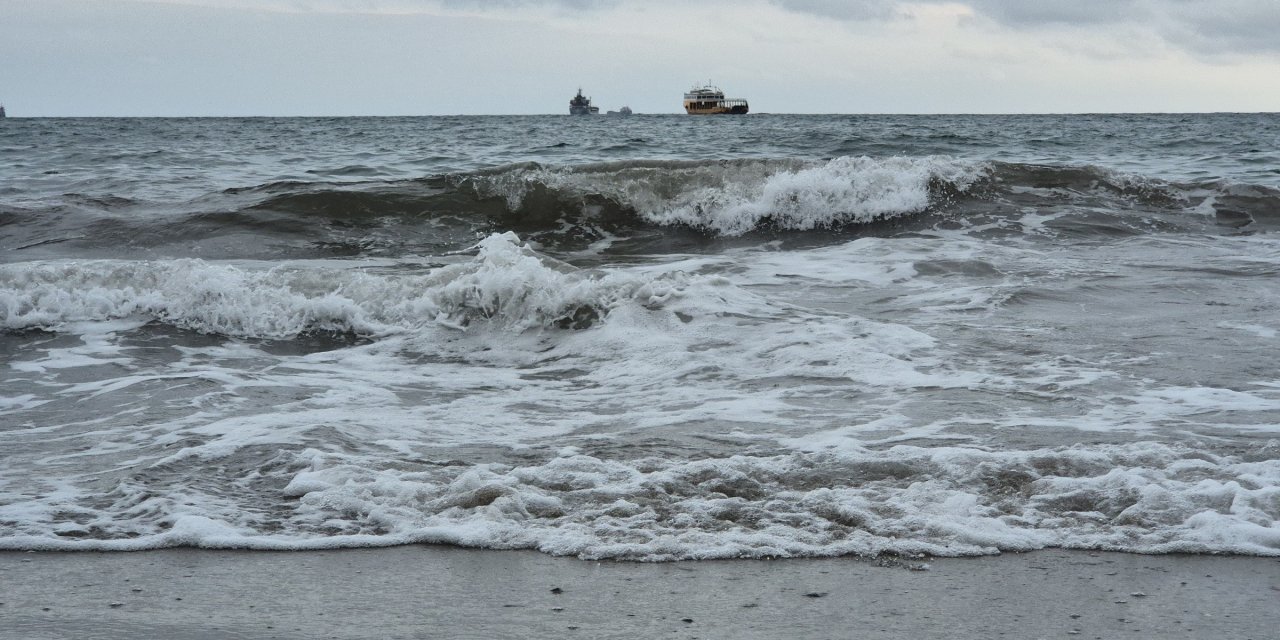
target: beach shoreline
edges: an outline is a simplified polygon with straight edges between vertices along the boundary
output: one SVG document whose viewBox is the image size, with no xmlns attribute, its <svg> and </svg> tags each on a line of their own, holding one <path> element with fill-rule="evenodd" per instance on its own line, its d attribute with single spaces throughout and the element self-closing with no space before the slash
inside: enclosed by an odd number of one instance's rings
<svg viewBox="0 0 1280 640">
<path fill-rule="evenodd" d="M 0 637 L 39 640 L 50 638 L 509 638 L 575 637 L 592 638 L 1075 638 L 1267 638 L 1274 632 L 1274 607 L 1280 595 L 1280 559 L 1268 557 L 1134 554 L 1055 550 L 976 558 L 937 558 L 916 569 L 854 558 L 690 561 L 669 563 L 593 562 L 526 551 L 498 551 L 417 545 L 377 549 L 283 552 L 171 549 L 122 553 L 80 552 L 0 552 Z"/>
</svg>

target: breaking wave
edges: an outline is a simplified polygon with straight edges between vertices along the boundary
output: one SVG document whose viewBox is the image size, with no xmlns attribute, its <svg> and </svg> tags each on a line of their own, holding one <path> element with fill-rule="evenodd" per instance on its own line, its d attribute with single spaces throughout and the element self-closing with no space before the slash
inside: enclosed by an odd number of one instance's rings
<svg viewBox="0 0 1280 640">
<path fill-rule="evenodd" d="M 472 189 L 482 198 L 502 198 L 510 211 L 528 211 L 544 205 L 548 200 L 589 202 L 594 199 L 633 213 L 647 223 L 665 226 L 683 225 L 720 235 L 740 235 L 757 229 L 808 230 L 867 222 L 922 212 L 947 193 L 964 192 L 987 172 L 985 165 L 943 157 L 893 158 L 842 157 L 824 162 L 795 160 L 744 160 L 713 162 L 625 162 L 569 167 L 550 167 L 532 164 L 458 177 L 458 185 Z"/>
<path fill-rule="evenodd" d="M 828 160 L 748 159 L 712 161 L 640 160 L 564 165 L 525 163 L 419 179 L 346 183 L 275 182 L 255 187 L 231 189 L 178 205 L 69 195 L 50 208 L 0 205 L 0 222 L 6 229 L 2 247 L 16 251 L 58 247 L 83 255 L 108 256 L 122 248 L 156 250 L 162 255 L 185 255 L 193 241 L 215 257 L 260 258 L 440 253 L 467 247 L 477 235 L 512 231 L 549 249 L 578 250 L 600 240 L 635 240 L 633 251 L 663 246 L 654 239 L 679 239 L 674 248 L 684 251 L 716 238 L 832 231 L 843 235 L 930 230 L 941 224 L 1000 225 L 1029 213 L 1072 216 L 1068 224 L 1102 235 L 1204 227 L 1266 231 L 1280 223 L 1280 189 L 1216 180 L 1181 184 L 1094 166 L 1059 166 L 962 160 L 946 156 L 888 157 L 843 156 Z"/>
<path fill-rule="evenodd" d="M 202 332 L 252 338 L 286 338 L 313 331 L 347 332 L 371 336 L 386 335 L 429 325 L 461 329 L 480 322 L 516 330 L 538 327 L 582 328 L 607 313 L 612 306 L 631 299 L 648 305 L 667 296 L 678 283 L 579 270 L 536 254 L 511 233 L 491 235 L 476 246 L 476 258 L 414 276 L 296 266 L 280 266 L 265 270 L 188 259 L 168 261 L 93 261 L 0 265 L 0 328 L 8 330 L 55 329 L 68 323 L 131 318 L 157 321 Z"/>
<path fill-rule="evenodd" d="M 494 463 L 466 466 L 427 463 L 380 470 L 318 450 L 302 451 L 288 465 L 275 461 L 270 467 L 283 475 L 254 482 L 289 505 L 288 510 L 254 511 L 184 492 L 172 498 L 146 495 L 144 486 L 124 482 L 105 497 L 115 504 L 138 504 L 122 518 L 96 517 L 93 509 L 65 507 L 79 515 L 60 521 L 32 517 L 0 539 L 0 549 L 127 550 L 174 546 L 273 549 L 308 549 L 438 543 L 497 549 L 530 549 L 588 559 L 667 560 L 857 555 L 964 556 L 1055 547 L 1153 553 L 1228 553 L 1279 556 L 1280 464 L 1276 459 L 1221 456 L 1175 446 L 1137 444 L 995 452 L 959 448 L 898 446 L 881 452 L 866 450 L 676 461 L 660 458 L 609 460 L 570 451 L 543 462 L 516 466 Z"/>
</svg>

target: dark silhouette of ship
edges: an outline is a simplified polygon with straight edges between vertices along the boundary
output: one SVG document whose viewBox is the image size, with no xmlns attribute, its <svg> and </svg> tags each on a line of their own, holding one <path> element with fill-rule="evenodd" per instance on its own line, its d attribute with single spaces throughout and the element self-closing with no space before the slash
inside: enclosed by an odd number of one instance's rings
<svg viewBox="0 0 1280 640">
<path fill-rule="evenodd" d="M 577 93 L 569 102 L 569 111 L 570 115 L 594 115 L 599 113 L 599 108 L 591 105 L 591 101 L 589 97 L 584 96 L 580 87 Z"/>
<path fill-rule="evenodd" d="M 6 114 L 5 109 L 3 104 L 0 104 L 0 118 L 4 118 L 7 117 Z"/>
</svg>

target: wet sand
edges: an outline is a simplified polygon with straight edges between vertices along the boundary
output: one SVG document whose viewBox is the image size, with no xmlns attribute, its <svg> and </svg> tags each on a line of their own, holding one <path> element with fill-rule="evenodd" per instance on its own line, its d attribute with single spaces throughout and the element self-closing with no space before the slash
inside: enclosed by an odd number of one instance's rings
<svg viewBox="0 0 1280 640">
<path fill-rule="evenodd" d="M 529 552 L 498 552 L 427 546 L 312 552 L 256 552 L 179 549 L 129 553 L 0 553 L 0 638 L 171 638 L 179 640 L 213 638 L 932 638 L 1169 638 L 1262 639 L 1276 637 L 1280 599 L 1280 558 L 1152 555 L 1051 551 L 971 559 L 933 559 L 924 571 L 851 558 L 765 561 L 720 561 L 650 564 L 584 561 Z"/>
</svg>

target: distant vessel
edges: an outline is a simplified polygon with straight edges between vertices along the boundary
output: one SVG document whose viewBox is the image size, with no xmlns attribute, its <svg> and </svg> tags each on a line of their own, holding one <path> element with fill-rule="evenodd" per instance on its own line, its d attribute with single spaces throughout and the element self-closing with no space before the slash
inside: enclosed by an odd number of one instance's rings
<svg viewBox="0 0 1280 640">
<path fill-rule="evenodd" d="M 589 97 L 584 96 L 580 87 L 576 95 L 569 102 L 569 111 L 570 115 L 594 115 L 599 113 L 599 108 L 591 105 L 591 101 Z"/>
<path fill-rule="evenodd" d="M 3 104 L 0 104 L 0 118 L 4 118 L 7 117 L 6 114 Z"/>
<path fill-rule="evenodd" d="M 611 110 L 606 112 L 606 115 L 617 115 L 628 116 L 633 114 L 632 110 L 627 106 L 622 106 L 619 111 L 613 111 Z"/>
<path fill-rule="evenodd" d="M 710 85 L 696 85 L 689 91 L 684 94 L 684 106 L 687 114 L 696 115 L 737 114 L 747 114 L 749 109 L 747 99 L 726 99 L 722 90 Z"/>
</svg>

